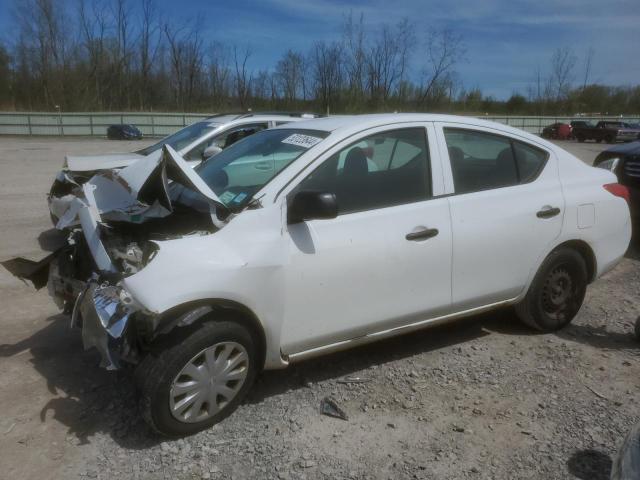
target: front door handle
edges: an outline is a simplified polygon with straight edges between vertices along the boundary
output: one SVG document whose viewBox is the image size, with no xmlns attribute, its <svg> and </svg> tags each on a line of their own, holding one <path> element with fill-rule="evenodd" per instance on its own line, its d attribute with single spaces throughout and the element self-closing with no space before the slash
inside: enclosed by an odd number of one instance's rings
<svg viewBox="0 0 640 480">
<path fill-rule="evenodd" d="M 560 209 L 556 207 L 550 207 L 548 208 L 544 208 L 537 212 L 536 216 L 539 218 L 550 218 L 555 216 L 559 214 L 560 213 Z"/>
<path fill-rule="evenodd" d="M 409 233 L 405 236 L 406 240 L 413 241 L 428 239 L 434 237 L 439 233 L 438 229 L 432 228 L 426 228 L 421 230 Z"/>
</svg>

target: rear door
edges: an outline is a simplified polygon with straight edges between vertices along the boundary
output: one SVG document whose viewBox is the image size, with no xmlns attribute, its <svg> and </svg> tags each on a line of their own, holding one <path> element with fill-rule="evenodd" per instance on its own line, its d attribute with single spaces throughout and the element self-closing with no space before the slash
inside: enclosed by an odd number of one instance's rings
<svg viewBox="0 0 640 480">
<path fill-rule="evenodd" d="M 290 354 L 408 324 L 449 311 L 451 302 L 451 238 L 448 199 L 434 196 L 442 193 L 442 176 L 438 158 L 428 149 L 426 124 L 370 131 L 349 140 L 327 153 L 316 168 L 288 196 L 304 190 L 334 192 L 337 198 L 339 213 L 336 219 L 311 221 L 288 225 L 289 261 L 286 271 L 285 319 L 282 334 L 282 353 Z"/>
<path fill-rule="evenodd" d="M 448 153 L 449 161 L 444 170 L 448 189 L 453 233 L 452 298 L 454 310 L 474 308 L 515 298 L 522 292 L 530 275 L 561 231 L 564 203 L 560 185 L 556 158 L 551 151 L 491 129 L 445 123 L 436 125 L 442 152 Z"/>
</svg>

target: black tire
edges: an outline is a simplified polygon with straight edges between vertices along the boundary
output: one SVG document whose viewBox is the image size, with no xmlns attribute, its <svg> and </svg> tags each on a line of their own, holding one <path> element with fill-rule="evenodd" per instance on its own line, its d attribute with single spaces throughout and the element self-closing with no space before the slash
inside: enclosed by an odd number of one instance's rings
<svg viewBox="0 0 640 480">
<path fill-rule="evenodd" d="M 585 139 L 584 136 L 580 135 L 576 135 L 576 138 L 579 143 L 584 143 Z"/>
<path fill-rule="evenodd" d="M 516 307 L 517 314 L 523 323 L 542 332 L 551 332 L 559 330 L 569 324 L 578 312 L 583 302 L 588 281 L 588 275 L 585 260 L 577 251 L 570 248 L 562 247 L 555 250 L 545 259 L 537 273 L 525 297 Z"/>
<path fill-rule="evenodd" d="M 182 327 L 175 329 L 154 345 L 153 351 L 146 356 L 139 365 L 135 374 L 141 413 L 151 428 L 162 435 L 173 437 L 187 436 L 208 428 L 221 421 L 232 413 L 246 396 L 254 381 L 259 368 L 255 341 L 247 329 L 238 323 L 230 321 L 207 321 L 193 327 Z M 187 423 L 179 420 L 171 413 L 170 402 L 170 392 L 172 384 L 184 367 L 188 364 L 205 349 L 222 342 L 234 342 L 243 346 L 248 355 L 248 370 L 243 384 L 234 397 L 215 414 L 205 420 L 193 423 Z"/>
<path fill-rule="evenodd" d="M 605 138 L 606 143 L 610 144 L 615 143 L 615 137 L 610 135 L 606 137 Z"/>
</svg>

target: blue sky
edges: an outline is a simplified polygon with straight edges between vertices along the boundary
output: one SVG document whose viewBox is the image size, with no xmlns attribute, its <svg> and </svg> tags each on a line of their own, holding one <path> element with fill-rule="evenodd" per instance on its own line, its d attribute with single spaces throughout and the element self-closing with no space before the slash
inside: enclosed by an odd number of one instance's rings
<svg viewBox="0 0 640 480">
<path fill-rule="evenodd" d="M 467 47 L 467 61 L 457 66 L 457 70 L 465 88 L 480 87 L 484 93 L 505 99 L 514 91 L 524 93 L 532 82 L 536 66 L 548 71 L 551 54 L 556 47 L 571 46 L 577 56 L 576 77 L 581 79 L 585 52 L 591 45 L 595 50 L 591 80 L 610 85 L 640 85 L 640 0 L 452 0 L 448 1 L 416 0 L 342 0 L 156 0 L 165 17 L 183 21 L 198 16 L 203 22 L 203 35 L 208 39 L 251 46 L 250 67 L 267 68 L 274 64 L 283 51 L 289 48 L 307 51 L 314 41 L 339 39 L 343 16 L 351 10 L 355 16 L 363 13 L 370 32 L 374 32 L 384 23 L 395 24 L 406 16 L 412 21 L 421 43 L 426 29 L 449 27 L 462 35 Z M 11 19 L 11 0 L 0 0 L 0 30 L 10 40 L 13 25 Z M 424 67 L 420 42 L 411 61 L 413 75 L 416 79 Z"/>
</svg>

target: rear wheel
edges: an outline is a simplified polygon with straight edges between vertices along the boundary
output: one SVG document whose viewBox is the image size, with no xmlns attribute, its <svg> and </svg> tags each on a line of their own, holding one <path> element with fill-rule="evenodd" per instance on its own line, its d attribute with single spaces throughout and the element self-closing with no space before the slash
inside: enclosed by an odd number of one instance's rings
<svg viewBox="0 0 640 480">
<path fill-rule="evenodd" d="M 582 135 L 576 135 L 576 138 L 578 142 L 583 143 L 585 140 L 584 136 Z"/>
<path fill-rule="evenodd" d="M 516 307 L 516 311 L 520 319 L 526 324 L 531 327 L 544 332 L 550 332 L 558 330 L 569 324 L 578 312 L 584 299 L 588 280 L 586 263 L 581 255 L 575 250 L 563 247 L 554 251 L 546 258 L 536 275 L 525 297 Z"/>
<path fill-rule="evenodd" d="M 178 330 L 172 332 L 172 340 L 163 342 L 155 347 L 156 353 L 150 353 L 140 364 L 136 372 L 136 378 L 139 391 L 142 413 L 148 424 L 159 433 L 173 437 L 189 435 L 210 427 L 224 419 L 234 411 L 246 395 L 255 378 L 258 368 L 255 344 L 250 333 L 242 326 L 234 322 L 222 321 L 211 321 L 182 332 Z"/>
<path fill-rule="evenodd" d="M 605 136 L 605 141 L 610 144 L 615 142 L 615 137 L 610 135 L 606 137 Z"/>
</svg>

